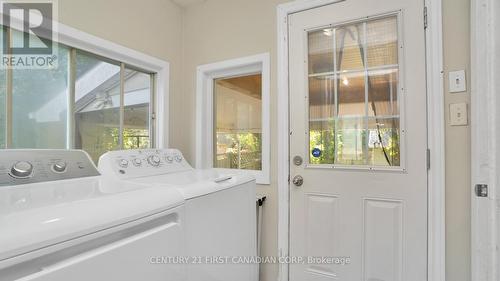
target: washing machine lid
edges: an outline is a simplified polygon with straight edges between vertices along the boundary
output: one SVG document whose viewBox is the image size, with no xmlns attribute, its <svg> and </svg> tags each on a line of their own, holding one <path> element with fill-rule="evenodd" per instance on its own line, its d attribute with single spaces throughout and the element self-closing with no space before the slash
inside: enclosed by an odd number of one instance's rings
<svg viewBox="0 0 500 281">
<path fill-rule="evenodd" d="M 184 201 L 183 196 L 176 189 L 153 188 L 149 185 L 143 185 L 137 182 L 111 181 L 100 176 L 86 178 L 65 180 L 4 187 L 0 188 L 0 261 L 21 255 L 39 249 L 66 241 L 167 210 L 182 205 Z"/>
<path fill-rule="evenodd" d="M 99 160 L 99 170 L 102 175 L 114 179 L 127 180 L 144 184 L 167 187 L 175 187 L 188 199 L 212 193 L 250 182 L 256 179 L 241 171 L 235 170 L 209 169 L 193 169 L 179 150 L 173 149 L 140 149 L 134 150 L 110 151 L 101 156 Z"/>
<path fill-rule="evenodd" d="M 131 180 L 135 182 L 161 187 L 167 187 L 176 188 L 179 192 L 183 194 L 185 199 L 190 199 L 234 187 L 250 182 L 255 181 L 255 178 L 249 175 L 235 171 L 229 171 L 214 169 L 192 169 L 194 170 L 184 171 L 162 175 L 143 177 L 132 179 Z"/>
</svg>

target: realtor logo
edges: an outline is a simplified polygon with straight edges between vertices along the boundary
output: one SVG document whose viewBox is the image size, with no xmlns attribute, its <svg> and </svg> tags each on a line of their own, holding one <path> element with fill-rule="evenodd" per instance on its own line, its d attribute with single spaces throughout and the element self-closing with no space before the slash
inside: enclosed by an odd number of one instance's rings
<svg viewBox="0 0 500 281">
<path fill-rule="evenodd" d="M 56 11 L 56 5 L 55 1 L 38 1 L 0 0 L 1 8 L 1 25 L 3 26 L 1 39 L 2 43 L 2 48 L 0 64 L 0 68 L 15 68 L 28 69 L 33 68 L 38 69 L 53 68 L 57 67 L 57 45 L 55 36 L 58 34 L 54 30 L 54 26 Z"/>
</svg>

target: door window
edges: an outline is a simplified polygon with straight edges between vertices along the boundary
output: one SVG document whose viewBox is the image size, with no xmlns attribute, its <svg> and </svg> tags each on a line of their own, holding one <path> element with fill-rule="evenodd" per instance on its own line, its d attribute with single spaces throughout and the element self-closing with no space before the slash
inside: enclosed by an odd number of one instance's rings
<svg viewBox="0 0 500 281">
<path fill-rule="evenodd" d="M 402 131 L 400 117 L 400 78 L 398 31 L 398 14 L 385 17 L 361 21 L 314 30 L 307 32 L 308 41 L 309 141 L 309 163 L 353 167 L 401 167 L 401 137 Z"/>
</svg>

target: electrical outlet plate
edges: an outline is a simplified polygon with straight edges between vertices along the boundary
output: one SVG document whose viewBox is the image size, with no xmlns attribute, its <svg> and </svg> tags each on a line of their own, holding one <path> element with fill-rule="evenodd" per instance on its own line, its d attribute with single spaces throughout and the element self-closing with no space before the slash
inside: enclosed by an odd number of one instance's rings
<svg viewBox="0 0 500 281">
<path fill-rule="evenodd" d="M 468 124 L 468 119 L 467 104 L 465 103 L 456 103 L 454 104 L 450 104 L 450 125 L 453 126 L 464 126 Z"/>
</svg>

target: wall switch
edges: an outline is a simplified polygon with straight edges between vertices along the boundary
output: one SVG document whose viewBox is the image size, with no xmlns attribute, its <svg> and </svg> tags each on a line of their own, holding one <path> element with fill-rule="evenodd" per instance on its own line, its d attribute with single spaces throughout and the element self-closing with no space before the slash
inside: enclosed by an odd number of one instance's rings
<svg viewBox="0 0 500 281">
<path fill-rule="evenodd" d="M 467 105 L 466 103 L 456 103 L 454 104 L 450 104 L 450 125 L 453 126 L 464 126 L 468 124 L 468 120 Z"/>
<path fill-rule="evenodd" d="M 466 81 L 465 70 L 459 70 L 461 71 L 457 71 L 449 72 L 449 92 L 452 93 L 461 92 L 465 92 L 466 90 Z"/>
</svg>

